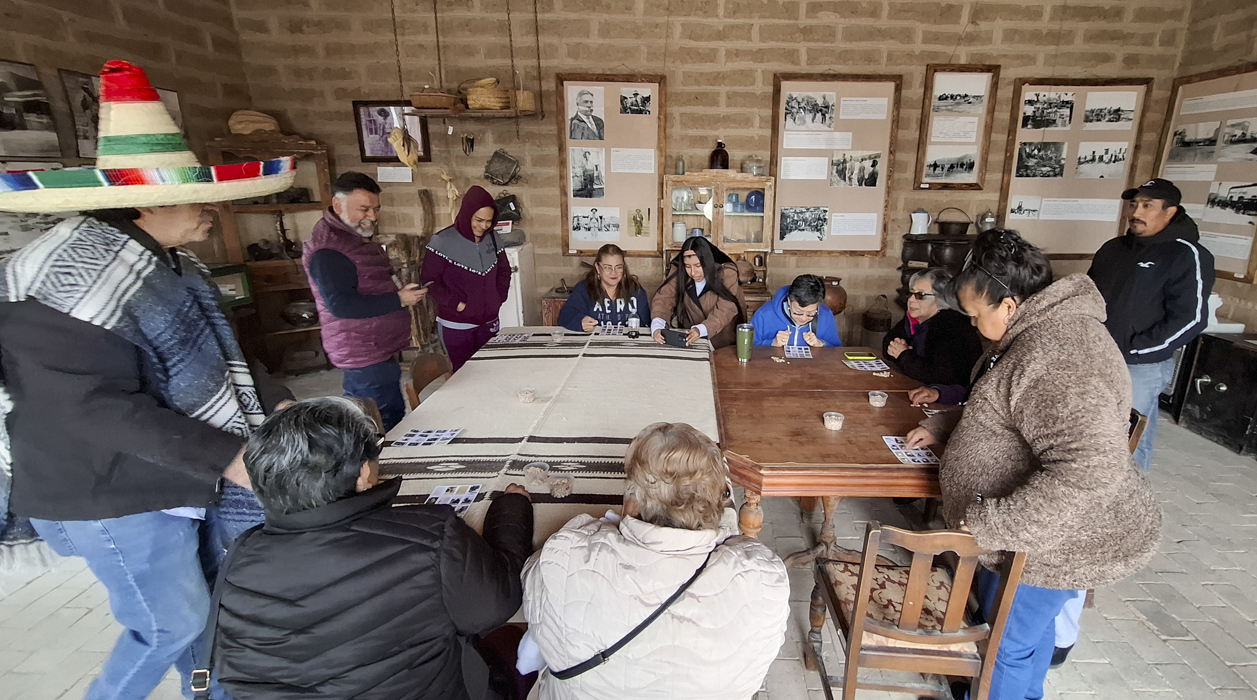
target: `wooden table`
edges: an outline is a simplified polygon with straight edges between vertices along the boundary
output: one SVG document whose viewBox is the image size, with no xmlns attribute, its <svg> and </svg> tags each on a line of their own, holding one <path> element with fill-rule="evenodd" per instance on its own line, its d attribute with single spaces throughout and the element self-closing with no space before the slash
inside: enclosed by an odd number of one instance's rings
<svg viewBox="0 0 1257 700">
<path fill-rule="evenodd" d="M 816 496 L 822 499 L 826 515 L 817 547 L 790 558 L 788 564 L 802 565 L 821 552 L 835 554 L 832 515 L 840 497 L 939 497 L 937 465 L 902 465 L 884 443 L 882 436 L 904 436 L 926 416 L 922 408 L 910 406 L 906 391 L 921 385 L 892 369 L 890 378 L 849 368 L 843 362 L 845 352 L 865 351 L 869 348 L 813 348 L 813 358 L 776 362 L 771 357 L 785 357 L 783 348 L 756 347 L 750 363 L 738 363 L 735 346 L 715 351 L 713 358 L 722 443 L 734 481 L 746 489 L 745 501 L 739 512 L 742 531 L 754 537 L 761 530 L 763 515 L 759 503 L 762 496 L 801 496 L 804 510 L 814 509 Z M 845 425 L 839 432 L 825 429 L 821 415 L 829 410 L 845 414 Z M 867 391 L 882 390 L 889 395 L 886 407 L 874 408 L 869 404 Z"/>
</svg>

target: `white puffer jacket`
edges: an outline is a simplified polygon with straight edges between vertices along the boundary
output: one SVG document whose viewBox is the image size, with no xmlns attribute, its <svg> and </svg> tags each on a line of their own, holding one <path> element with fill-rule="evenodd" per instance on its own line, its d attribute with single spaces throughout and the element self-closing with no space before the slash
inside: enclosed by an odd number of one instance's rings
<svg viewBox="0 0 1257 700">
<path fill-rule="evenodd" d="M 549 668 L 562 670 L 582 662 L 613 644 L 640 623 L 689 579 L 710 551 L 719 544 L 705 570 L 674 605 L 606 663 L 570 680 L 558 680 L 544 671 L 539 682 L 541 700 L 628 698 L 749 699 L 758 689 L 783 642 L 789 611 L 789 582 L 783 562 L 762 543 L 724 529 L 695 531 L 660 527 L 629 517 L 616 525 L 582 514 L 565 525 L 525 564 L 523 614 Z"/>
</svg>

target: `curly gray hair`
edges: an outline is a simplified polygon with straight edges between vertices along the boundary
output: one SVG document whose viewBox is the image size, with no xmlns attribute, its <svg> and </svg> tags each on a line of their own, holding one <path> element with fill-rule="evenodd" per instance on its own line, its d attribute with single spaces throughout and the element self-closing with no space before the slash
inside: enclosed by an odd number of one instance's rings
<svg viewBox="0 0 1257 700">
<path fill-rule="evenodd" d="M 951 283 L 952 277 L 944 268 L 933 267 L 916 271 L 909 277 L 908 284 L 909 291 L 918 280 L 927 280 L 931 283 L 935 297 L 935 301 L 941 311 L 958 307 L 952 295 Z"/>
</svg>

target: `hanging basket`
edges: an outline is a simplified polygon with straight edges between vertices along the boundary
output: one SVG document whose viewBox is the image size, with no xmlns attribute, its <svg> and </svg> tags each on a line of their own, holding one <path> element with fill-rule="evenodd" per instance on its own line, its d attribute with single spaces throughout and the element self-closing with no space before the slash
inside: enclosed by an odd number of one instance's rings
<svg viewBox="0 0 1257 700">
<path fill-rule="evenodd" d="M 466 97 L 469 109 L 476 110 L 502 110 L 509 109 L 511 105 L 510 91 L 493 88 L 480 88 L 474 87 L 467 90 Z"/>
<path fill-rule="evenodd" d="M 460 100 L 459 96 L 446 93 L 436 92 L 422 92 L 411 94 L 410 99 L 412 106 L 418 109 L 449 109 L 454 107 Z"/>
<path fill-rule="evenodd" d="M 534 92 L 527 90 L 517 90 L 514 92 L 515 98 L 515 104 L 514 108 L 521 111 L 535 111 L 536 107 Z"/>
</svg>

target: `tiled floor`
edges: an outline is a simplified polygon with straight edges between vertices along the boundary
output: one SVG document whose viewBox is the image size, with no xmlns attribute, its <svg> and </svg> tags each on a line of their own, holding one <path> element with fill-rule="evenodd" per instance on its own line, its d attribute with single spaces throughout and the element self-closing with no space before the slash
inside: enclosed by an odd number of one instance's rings
<svg viewBox="0 0 1257 700">
<path fill-rule="evenodd" d="M 1079 700 L 1257 698 L 1257 465 L 1169 423 L 1161 424 L 1153 479 L 1166 513 L 1163 549 L 1144 572 L 1096 594 L 1096 607 L 1083 613 L 1083 634 L 1067 666 L 1050 673 L 1047 698 Z M 0 579 L 0 697 L 4 700 L 48 700 L 79 698 L 120 631 L 110 616 L 104 591 L 76 559 L 65 559 L 52 571 L 32 580 Z M 758 700 L 816 700 L 823 697 L 817 674 L 804 671 L 800 658 L 806 633 L 810 574 L 802 569 L 792 573 L 794 613 L 786 641 L 767 678 Z M 764 499 L 765 525 L 760 537 L 783 556 L 810 543 L 795 503 L 787 499 Z M 851 499 L 843 502 L 836 520 L 841 544 L 858 549 L 866 520 L 874 518 L 890 524 L 903 523 L 903 517 L 888 500 Z M 338 392 L 339 380 L 332 372 L 298 378 L 295 389 L 300 396 Z M 842 672 L 832 627 L 827 624 L 825 638 L 826 663 L 831 676 Z M 173 700 L 180 696 L 172 675 L 150 697 Z M 912 697 L 862 691 L 861 699 Z"/>
</svg>

